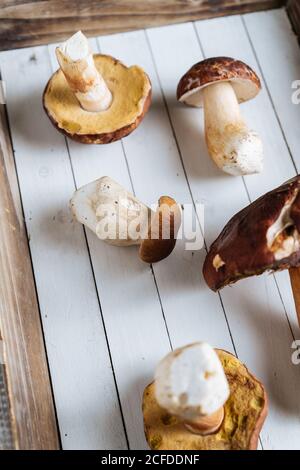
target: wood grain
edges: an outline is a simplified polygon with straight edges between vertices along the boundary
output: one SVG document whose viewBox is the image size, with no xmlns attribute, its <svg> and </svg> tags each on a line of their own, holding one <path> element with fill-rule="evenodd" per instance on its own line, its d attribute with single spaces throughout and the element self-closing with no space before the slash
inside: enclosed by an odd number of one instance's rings
<svg viewBox="0 0 300 470">
<path fill-rule="evenodd" d="M 69 201 L 75 189 L 68 151 L 64 137 L 51 125 L 42 107 L 42 92 L 52 72 L 47 46 L 31 49 L 20 49 L 0 53 L 0 64 L 2 77 L 6 84 L 7 108 L 26 225 L 30 238 L 30 247 L 48 359 L 62 445 L 64 449 L 108 449 L 125 450 L 126 442 L 107 342 L 84 233 L 81 225 L 73 221 L 69 208 Z M 99 153 L 102 147 L 110 151 L 112 144 L 107 146 L 92 146 Z M 118 266 L 118 260 L 109 262 L 113 266 Z M 106 292 L 111 296 L 112 289 L 111 285 Z M 85 153 L 84 160 L 88 163 L 89 159 Z M 102 260 L 104 268 L 107 264 Z"/>
<path fill-rule="evenodd" d="M 299 129 L 296 124 L 300 119 L 300 104 L 294 104 L 292 96 L 295 91 L 292 87 L 293 82 L 300 77 L 299 47 L 296 37 L 292 31 L 290 22 L 284 11 L 278 10 L 271 12 L 255 13 L 244 18 L 245 23 L 253 43 L 259 63 L 263 65 L 263 73 L 267 88 L 270 94 L 285 139 L 288 145 L 294 168 L 293 173 L 288 174 L 281 169 L 277 180 L 279 184 L 300 172 L 299 135 Z M 276 277 L 295 338 L 299 338 L 299 329 L 295 321 L 296 316 L 295 307 L 288 271 L 276 272 Z M 274 146 L 269 155 L 276 155 L 276 159 L 280 163 L 281 150 L 273 140 L 270 130 L 267 140 Z M 279 81 L 274 71 L 280 62 L 281 78 Z M 285 153 L 285 162 L 289 156 Z"/>
<path fill-rule="evenodd" d="M 285 4 L 286 0 L 142 0 L 103 0 L 84 2 L 77 0 L 51 0 L 37 1 L 3 0 L 0 6 L 0 50 L 43 44 L 66 38 L 72 33 L 81 29 L 89 36 L 113 33 L 172 23 L 239 13 L 243 13 L 279 7 Z"/>
<path fill-rule="evenodd" d="M 152 269 L 138 261 L 135 248 L 120 249 L 106 245 L 87 232 L 90 253 L 102 311 L 94 298 L 96 294 L 79 225 L 68 220 L 68 200 L 75 188 L 68 159 L 69 151 L 75 182 L 79 186 L 107 173 L 130 189 L 131 180 L 138 197 L 149 204 L 156 201 L 160 194 L 169 193 L 183 203 L 191 200 L 185 180 L 186 173 L 193 200 L 206 203 L 205 236 L 208 243 L 214 239 L 230 216 L 251 200 L 294 174 L 294 168 L 273 107 L 278 115 L 294 160 L 299 160 L 297 127 L 299 107 L 292 105 L 290 98 L 291 77 L 296 77 L 299 64 L 299 49 L 284 10 L 248 15 L 242 20 L 238 16 L 201 22 L 195 25 L 205 55 L 231 55 L 246 61 L 266 78 L 262 92 L 256 99 L 243 105 L 242 112 L 246 119 L 261 135 L 265 143 L 265 173 L 246 178 L 247 193 L 242 178 L 229 178 L 219 172 L 210 161 L 204 144 L 202 111 L 177 105 L 173 96 L 178 80 L 188 67 L 201 58 L 201 51 L 193 25 L 188 23 L 169 27 L 103 37 L 99 41 L 101 51 L 111 53 L 128 64 L 137 63 L 146 69 L 152 80 L 155 100 L 141 127 L 126 140 L 106 146 L 83 146 L 69 141 L 69 148 L 43 115 L 40 98 L 51 72 L 49 57 L 45 47 L 0 53 L 1 70 L 7 83 L 8 109 L 27 227 L 30 234 L 30 245 L 63 446 L 67 448 L 93 448 L 95 441 L 104 448 L 114 448 L 115 443 L 124 448 L 118 405 L 114 395 L 110 369 L 96 317 L 103 318 L 130 448 L 145 448 L 139 400 L 145 384 L 152 379 L 155 363 L 170 349 L 167 332 L 174 347 L 202 339 L 227 349 L 232 349 L 231 334 L 239 357 L 265 382 L 271 398 L 270 414 L 262 434 L 262 442 L 265 449 L 299 448 L 299 373 L 290 360 L 292 336 L 284 311 L 294 320 L 289 311 L 293 299 L 290 291 L 283 293 L 281 280 L 278 289 L 273 276 L 262 276 L 246 280 L 222 292 L 222 306 L 218 296 L 206 288 L 200 274 L 204 251 L 186 252 L 180 242 L 172 256 Z M 54 50 L 50 47 L 53 70 L 57 67 Z M 274 70 L 282 70 L 280 82 Z M 247 24 L 251 44 L 242 22 Z"/>
<path fill-rule="evenodd" d="M 250 42 L 261 31 L 265 32 L 265 43 L 269 43 L 269 57 L 272 49 L 272 34 L 279 35 L 278 31 L 271 34 L 265 26 L 265 17 L 273 17 L 277 12 L 286 17 L 284 11 L 273 11 L 253 14 L 263 18 L 251 32 L 250 41 L 241 18 L 237 16 L 196 22 L 197 35 L 191 23 L 155 29 L 147 31 L 164 94 L 194 200 L 205 202 L 205 238 L 208 245 L 214 240 L 230 217 L 239 210 L 257 197 L 286 179 L 294 175 L 294 169 L 265 86 L 255 100 L 249 101 L 241 106 L 241 112 L 249 126 L 258 132 L 264 143 L 265 153 L 264 172 L 253 177 L 233 178 L 222 175 L 210 159 L 205 146 L 202 110 L 178 105 L 174 99 L 174 91 L 181 75 L 195 62 L 201 60 L 201 49 L 197 41 L 198 37 L 206 57 L 222 55 L 240 58 L 259 72 L 259 66 Z M 257 276 L 242 281 L 220 292 L 227 319 L 238 356 L 265 383 L 272 398 L 269 417 L 262 431 L 261 438 L 264 449 L 291 448 L 298 446 L 295 436 L 299 428 L 300 408 L 292 390 L 296 390 L 299 382 L 299 374 L 290 360 L 290 346 L 293 340 L 279 293 L 273 276 Z M 184 315 L 184 323 L 177 318 L 177 333 L 187 337 L 183 329 L 194 328 L 200 337 L 201 328 L 197 328 L 195 322 L 189 321 L 186 313 L 187 309 L 182 308 Z M 285 395 L 287 402 L 293 403 L 293 413 L 284 418 L 273 395 Z M 211 312 L 211 318 L 215 316 L 215 312 L 210 303 L 199 303 L 198 314 L 205 324 L 205 312 Z M 267 60 L 259 62 L 262 67 L 261 74 L 264 75 Z M 283 80 L 281 86 L 289 88 L 290 82 Z M 286 418 L 289 423 L 288 430 L 283 423 Z M 276 81 L 275 68 L 273 64 L 273 74 Z M 170 332 L 170 319 L 166 316 L 168 324 Z M 125 44 L 122 37 L 122 44 L 125 50 Z M 179 344 L 184 344 L 183 337 Z M 243 18 L 249 18 L 252 14 Z"/>
<path fill-rule="evenodd" d="M 300 39 L 300 1 L 298 0 L 289 0 L 287 6 L 287 11 L 294 29 L 299 39 Z"/>
<path fill-rule="evenodd" d="M 7 377 L 11 414 L 12 430 L 14 437 L 14 448 L 27 449 L 55 449 L 59 448 L 56 423 L 42 333 L 38 306 L 35 289 L 26 233 L 24 224 L 12 149 L 9 137 L 4 106 L 0 105 L 0 262 L 0 311 L 1 333 L 4 345 L 4 360 Z"/>
</svg>

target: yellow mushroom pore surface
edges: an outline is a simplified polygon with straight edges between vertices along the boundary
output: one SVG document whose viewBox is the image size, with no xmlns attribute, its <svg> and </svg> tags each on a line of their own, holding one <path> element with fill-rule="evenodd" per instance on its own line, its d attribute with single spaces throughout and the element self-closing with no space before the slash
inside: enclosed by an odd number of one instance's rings
<svg viewBox="0 0 300 470">
<path fill-rule="evenodd" d="M 243 450 L 256 448 L 259 431 L 264 421 L 267 410 L 266 394 L 262 385 L 256 378 L 251 375 L 247 369 L 237 358 L 223 350 L 216 350 L 222 363 L 230 388 L 231 395 L 224 406 L 225 417 L 219 430 L 213 434 L 202 436 L 188 431 L 181 420 L 174 416 L 170 415 L 167 411 L 160 407 L 156 401 L 154 383 L 150 384 L 145 390 L 143 400 L 143 409 L 145 432 L 147 440 L 151 449 L 170 450 Z"/>
<path fill-rule="evenodd" d="M 135 122 L 138 117 L 142 114 L 145 101 L 151 89 L 150 81 L 144 71 L 138 66 L 127 67 L 110 56 L 98 55 L 94 55 L 94 61 L 96 67 L 103 77 L 113 96 L 112 103 L 108 110 L 97 112 L 89 112 L 84 110 L 71 90 L 62 71 L 58 70 L 53 76 L 48 85 L 44 98 L 44 104 L 49 114 L 59 127 L 70 133 L 83 134 L 97 134 L 113 132 L 118 130 Z"/>
</svg>

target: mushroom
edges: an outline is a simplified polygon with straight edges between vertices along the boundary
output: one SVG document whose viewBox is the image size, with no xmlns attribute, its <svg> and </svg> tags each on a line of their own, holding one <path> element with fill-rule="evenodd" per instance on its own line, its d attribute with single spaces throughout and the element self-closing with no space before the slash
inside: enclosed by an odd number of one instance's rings
<svg viewBox="0 0 300 470">
<path fill-rule="evenodd" d="M 56 49 L 56 54 L 60 67 L 58 71 L 52 75 L 45 89 L 43 97 L 44 108 L 51 121 L 57 129 L 72 139 L 84 143 L 104 144 L 118 140 L 130 134 L 141 122 L 150 105 L 151 99 L 151 83 L 146 73 L 138 66 L 127 67 L 119 61 L 111 56 L 98 54 L 93 55 L 86 38 L 80 30 Z"/>
<path fill-rule="evenodd" d="M 261 89 L 260 79 L 250 67 L 241 61 L 226 57 L 217 57 L 204 60 L 192 66 L 180 80 L 177 89 L 177 99 L 188 105 L 198 107 L 204 107 L 206 141 L 209 153 L 217 166 L 225 172 L 236 176 L 257 173 L 261 172 L 263 167 L 263 149 L 261 140 L 255 131 L 249 130 L 240 112 L 239 104 L 255 97 Z"/>
<path fill-rule="evenodd" d="M 261 274 L 266 271 L 273 271 L 287 269 L 289 270 L 299 324 L 300 324 L 300 226 L 300 175 L 297 176 L 259 198 L 231 218 L 218 237 L 211 246 L 204 263 L 203 274 L 207 284 L 212 290 L 216 291 L 227 285 L 249 276 Z"/>
<path fill-rule="evenodd" d="M 236 357 L 225 351 L 218 349 L 214 350 L 210 345 L 204 342 L 198 342 L 175 350 L 170 353 L 159 363 L 155 373 L 155 381 L 146 387 L 143 397 L 143 410 L 145 434 L 150 448 L 154 450 L 222 450 L 256 449 L 260 430 L 267 414 L 267 397 L 263 386 Z"/>
<path fill-rule="evenodd" d="M 76 219 L 91 230 L 102 240 L 112 245 L 121 246 L 139 245 L 139 258 L 148 263 L 153 263 L 161 260 L 170 255 L 176 245 L 176 238 L 181 222 L 181 211 L 175 200 L 167 196 L 163 196 L 159 199 L 157 211 L 153 211 L 107 175 L 82 187 L 75 192 L 70 202 L 71 209 Z"/>
</svg>

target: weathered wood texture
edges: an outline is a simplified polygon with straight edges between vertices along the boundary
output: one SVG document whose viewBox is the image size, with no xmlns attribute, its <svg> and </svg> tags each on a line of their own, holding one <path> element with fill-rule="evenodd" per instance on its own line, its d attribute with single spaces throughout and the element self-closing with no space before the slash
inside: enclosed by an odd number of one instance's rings
<svg viewBox="0 0 300 470">
<path fill-rule="evenodd" d="M 289 0 L 287 6 L 287 11 L 294 29 L 297 35 L 299 40 L 300 40 L 300 0 Z"/>
<path fill-rule="evenodd" d="M 12 150 L 6 120 L 4 105 L 0 105 L 0 185 L 1 191 L 0 208 L 0 329 L 3 342 L 3 363 L 2 372 L 7 374 L 10 407 L 14 448 L 27 449 L 53 449 L 58 448 L 58 439 L 56 427 L 56 423 L 42 333 L 38 306 L 23 216 Z"/>
<path fill-rule="evenodd" d="M 299 47 L 283 9 L 242 16 L 235 16 L 101 37 L 90 42 L 93 50 L 111 54 L 128 64 L 138 63 L 149 73 L 153 86 L 153 105 L 139 129 L 124 141 L 105 146 L 84 146 L 71 141 L 67 145 L 62 136 L 56 132 L 44 114 L 41 105 L 42 92 L 50 75 L 57 66 L 53 45 L 0 53 L 1 74 L 7 85 L 7 106 L 27 229 L 30 234 L 30 247 L 62 442 L 64 449 L 126 449 L 145 448 L 140 402 L 144 387 L 152 378 L 156 362 L 173 347 L 204 339 L 215 346 L 234 351 L 265 384 L 270 397 L 270 413 L 261 435 L 262 446 L 266 449 L 299 449 L 300 411 L 299 397 L 300 373 L 291 360 L 291 343 L 299 336 L 293 299 L 287 270 L 272 276 L 253 277 L 222 291 L 219 298 L 205 286 L 201 273 L 205 250 L 186 251 L 180 239 L 169 259 L 151 268 L 139 261 L 134 248 L 118 248 L 102 243 L 88 230 L 84 236 L 81 226 L 69 218 L 68 202 L 75 188 L 107 173 L 150 205 L 162 194 L 169 194 L 182 203 L 203 202 L 210 216 L 205 217 L 205 239 L 209 246 L 232 215 L 257 197 L 300 171 L 299 132 L 300 107 L 292 104 L 290 84 L 300 75 Z M 264 76 L 263 89 L 257 98 L 243 105 L 242 112 L 247 122 L 261 134 L 265 149 L 265 169 L 262 174 L 241 178 L 229 178 L 222 175 L 209 158 L 203 137 L 203 111 L 178 105 L 173 98 L 177 83 L 184 71 L 201 58 L 222 54 L 240 58 Z M 12 177 L 11 189 L 18 189 Z M 281 81 L 276 72 L 281 69 Z"/>
<path fill-rule="evenodd" d="M 107 34 L 153 26 L 232 14 L 243 13 L 279 7 L 285 4 L 287 0 L 138 0 L 103 0 L 84 2 L 77 0 L 50 0 L 38 1 L 2 0 L 0 8 L 0 50 L 43 44 L 56 41 L 66 37 L 75 31 L 81 29 L 89 36 Z"/>
</svg>

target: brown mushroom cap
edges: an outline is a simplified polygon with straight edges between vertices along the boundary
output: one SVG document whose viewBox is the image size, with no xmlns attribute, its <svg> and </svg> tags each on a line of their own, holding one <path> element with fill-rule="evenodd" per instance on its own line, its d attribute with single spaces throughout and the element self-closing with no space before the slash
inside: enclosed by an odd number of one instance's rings
<svg viewBox="0 0 300 470">
<path fill-rule="evenodd" d="M 157 262 L 169 256 L 176 244 L 176 238 L 181 222 L 181 212 L 179 207 L 175 200 L 167 196 L 163 196 L 159 198 L 158 208 L 151 222 L 148 233 L 148 238 L 142 241 L 139 251 L 139 256 L 144 262 L 151 263 Z M 164 230 L 166 230 L 166 234 L 168 238 L 164 238 Z"/>
<path fill-rule="evenodd" d="M 224 406 L 225 415 L 221 426 L 216 433 L 204 436 L 191 433 L 178 418 L 170 415 L 158 405 L 155 396 L 155 384 L 153 383 L 147 386 L 144 392 L 142 409 L 143 409 L 145 435 L 150 448 L 154 450 L 256 450 L 259 434 L 267 415 L 268 403 L 266 392 L 261 382 L 249 372 L 247 368 L 234 355 L 222 350 L 216 350 L 222 363 L 230 388 L 230 396 Z"/>
<path fill-rule="evenodd" d="M 67 136 L 82 143 L 93 144 L 106 144 L 120 139 L 131 133 L 141 122 L 151 103 L 151 82 L 146 73 L 138 66 L 127 67 L 112 56 L 96 54 L 94 58 L 95 65 L 105 80 L 113 96 L 112 104 L 106 111 L 94 112 L 89 112 L 83 109 L 69 86 L 61 69 L 52 75 L 45 89 L 43 99 L 44 108 L 51 121 L 57 129 Z"/>
<path fill-rule="evenodd" d="M 220 82 L 230 82 L 234 90 L 239 102 L 245 102 L 255 97 L 259 92 L 261 88 L 260 80 L 256 73 L 247 65 L 244 62 L 227 57 L 217 57 L 206 59 L 197 63 L 190 68 L 180 80 L 177 89 L 177 99 L 182 102 L 189 105 L 199 107 L 203 107 L 203 97 L 202 91 L 204 87 Z"/>
<path fill-rule="evenodd" d="M 300 266 L 300 250 L 279 260 L 275 258 L 275 253 L 267 244 L 267 232 L 270 226 L 277 220 L 286 204 L 291 203 L 289 215 L 291 227 L 300 233 L 300 174 L 282 185 L 264 195 L 232 217 L 210 248 L 205 260 L 203 268 L 203 275 L 209 287 L 215 291 L 230 283 L 233 283 L 244 277 L 260 274 L 267 270 L 279 270 Z"/>
</svg>

